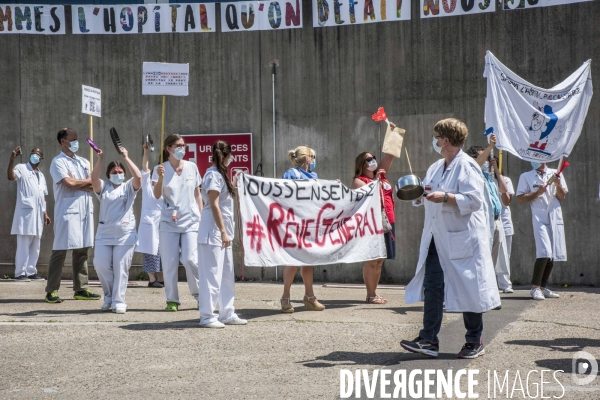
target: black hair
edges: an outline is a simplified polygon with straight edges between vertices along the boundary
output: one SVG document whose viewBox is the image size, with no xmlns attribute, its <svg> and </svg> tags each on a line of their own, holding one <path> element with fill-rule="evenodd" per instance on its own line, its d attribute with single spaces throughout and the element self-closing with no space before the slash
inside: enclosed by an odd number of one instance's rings
<svg viewBox="0 0 600 400">
<path fill-rule="evenodd" d="M 228 191 L 233 198 L 237 197 L 234 191 L 233 185 L 228 176 L 227 169 L 224 162 L 226 158 L 231 152 L 231 146 L 229 142 L 222 140 L 218 140 L 213 144 L 212 151 L 212 159 L 215 164 L 217 169 L 225 180 Z"/>
<path fill-rule="evenodd" d="M 466 150 L 466 154 L 470 156 L 475 159 L 477 159 L 479 155 L 479 152 L 485 151 L 485 149 L 481 146 L 471 146 L 470 148 Z"/>
<path fill-rule="evenodd" d="M 64 128 L 60 130 L 57 135 L 57 139 L 59 143 L 60 144 L 62 145 L 61 141 L 62 139 L 66 139 L 68 135 L 68 129 L 70 128 Z"/>
<path fill-rule="evenodd" d="M 109 180 L 110 178 L 110 173 L 112 169 L 116 166 L 118 166 L 123 170 L 124 174 L 125 177 L 127 173 L 125 168 L 123 164 L 119 161 L 113 161 L 109 163 L 106 172 L 106 176 Z"/>
</svg>

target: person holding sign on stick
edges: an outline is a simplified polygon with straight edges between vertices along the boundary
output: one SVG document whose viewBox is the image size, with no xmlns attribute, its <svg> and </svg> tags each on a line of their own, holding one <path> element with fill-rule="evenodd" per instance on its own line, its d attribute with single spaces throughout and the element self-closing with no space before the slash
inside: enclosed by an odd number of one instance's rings
<svg viewBox="0 0 600 400">
<path fill-rule="evenodd" d="M 357 189 L 377 179 L 380 183 L 379 188 L 382 199 L 382 205 L 391 227 L 391 231 L 383 233 L 387 252 L 387 259 L 395 259 L 395 215 L 394 210 L 393 187 L 387 179 L 386 175 L 391 167 L 394 156 L 391 154 L 383 153 L 382 161 L 378 164 L 375 156 L 371 153 L 367 152 L 363 152 L 358 155 L 355 160 L 355 173 L 351 189 Z M 363 277 L 367 292 L 366 303 L 371 304 L 385 304 L 389 301 L 376 293 L 377 288 L 381 275 L 382 268 L 385 258 L 366 261 L 363 265 Z M 397 129 L 400 131 L 394 124 L 390 122 L 387 129 L 393 131 Z"/>
<path fill-rule="evenodd" d="M 177 311 L 180 304 L 177 284 L 178 280 L 178 268 L 180 259 L 186 270 L 187 281 L 191 295 L 198 301 L 197 237 L 202 203 L 200 190 L 201 178 L 196 165 L 191 162 L 182 160 L 185 155 L 185 146 L 184 139 L 178 134 L 171 134 L 164 140 L 163 163 L 155 167 L 152 178 L 154 189 L 154 195 L 156 199 L 163 198 L 159 231 L 159 244 L 164 276 L 164 284 L 167 303 L 166 311 Z"/>
<path fill-rule="evenodd" d="M 141 186 L 141 174 L 139 170 L 128 156 L 128 152 L 124 147 L 120 147 L 120 152 L 132 176 L 128 181 L 124 182 L 126 172 L 123 163 L 116 161 L 110 162 L 105 173 L 110 183 L 100 179 L 104 155 L 101 149 L 97 152 L 97 161 L 91 176 L 93 189 L 100 202 L 99 224 L 96 234 L 94 265 L 104 292 L 104 303 L 101 308 L 104 312 L 111 310 L 118 314 L 126 314 L 125 294 L 135 246 L 137 241 L 136 224 L 133 207 L 137 193 Z"/>
<path fill-rule="evenodd" d="M 234 199 L 237 194 L 237 175 L 233 178 L 233 183 L 229 180 L 227 167 L 231 160 L 231 146 L 227 141 L 219 140 L 212 145 L 212 165 L 205 173 L 201 188 L 203 202 L 210 206 L 203 209 L 198 235 L 198 254 L 200 297 L 200 326 L 207 328 L 223 328 L 227 325 L 246 325 L 247 321 L 238 317 L 234 310 L 235 280 L 232 246 L 235 226 L 234 219 Z M 217 302 L 219 310 L 218 315 L 214 312 Z"/>
<path fill-rule="evenodd" d="M 287 170 L 282 177 L 284 179 L 318 179 L 318 175 L 313 171 L 316 167 L 316 154 L 314 150 L 306 146 L 298 146 L 296 149 L 288 151 L 288 158 L 294 167 Z M 308 311 L 321 311 L 326 308 L 318 301 L 313 290 L 313 266 L 301 266 L 301 273 L 305 288 L 305 294 L 303 299 L 305 306 Z M 293 313 L 294 309 L 290 301 L 290 292 L 294 277 L 298 269 L 298 266 L 285 266 L 283 273 L 284 291 L 280 301 L 283 313 Z"/>
</svg>

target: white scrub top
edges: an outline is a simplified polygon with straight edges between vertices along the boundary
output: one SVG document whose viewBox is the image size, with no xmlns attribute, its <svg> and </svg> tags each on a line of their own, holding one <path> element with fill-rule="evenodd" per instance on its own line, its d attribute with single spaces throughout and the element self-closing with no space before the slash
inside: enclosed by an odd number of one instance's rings
<svg viewBox="0 0 600 400">
<path fill-rule="evenodd" d="M 219 206 L 226 231 L 229 238 L 233 240 L 235 227 L 234 216 L 234 201 L 227 188 L 226 182 L 216 167 L 212 166 L 207 170 L 202 183 L 202 194 L 203 206 L 202 217 L 198 233 L 198 243 L 218 246 L 222 246 L 221 234 L 216 224 L 209 202 L 208 191 L 212 190 L 219 192 Z"/>
<path fill-rule="evenodd" d="M 194 192 L 196 188 L 201 186 L 202 181 L 199 173 L 196 164 L 188 161 L 184 161 L 183 167 L 181 175 L 177 175 L 175 171 L 167 160 L 163 165 L 165 170 L 162 190 L 163 196 L 159 231 L 180 233 L 191 232 L 197 232 L 199 227 L 200 213 L 194 196 Z M 153 169 L 152 181 L 157 183 L 158 179 L 157 167 Z M 175 222 L 172 217 L 174 210 L 177 216 L 177 220 Z"/>
<path fill-rule="evenodd" d="M 137 252 L 154 255 L 158 255 L 159 243 L 159 228 L 163 198 L 156 199 L 154 196 L 151 177 L 152 173 L 151 171 L 144 172 L 142 169 L 142 184 L 141 188 L 142 198 L 142 205 L 139 229 L 138 230 L 138 244 L 136 248 Z"/>
<path fill-rule="evenodd" d="M 133 209 L 133 205 L 137 192 L 133 187 L 133 178 L 115 188 L 112 183 L 101 180 L 102 186 L 100 194 L 95 193 L 100 202 L 99 222 L 96 234 L 96 245 L 135 245 L 137 240 L 136 229 L 136 223 Z"/>
<path fill-rule="evenodd" d="M 17 185 L 17 198 L 11 233 L 13 235 L 29 235 L 41 237 L 44 225 L 44 213 L 46 210 L 46 202 L 45 197 L 48 193 L 45 177 L 41 171 L 36 172 L 29 162 L 25 164 L 19 164 L 14 167 L 14 173 L 16 177 Z"/>
<path fill-rule="evenodd" d="M 443 273 L 445 286 L 444 297 L 447 312 L 486 312 L 498 306 L 500 302 L 491 252 L 493 221 L 493 211 L 490 194 L 479 165 L 461 150 L 444 170 L 445 160 L 441 159 L 430 167 L 423 182 L 424 186 L 429 187 L 428 192 L 440 191 L 454 194 L 458 206 L 445 203 L 434 203 L 423 198 L 414 204 L 425 205 L 425 221 L 421 241 L 419 259 L 415 276 L 407 286 L 405 292 L 406 304 L 424 301 L 424 287 L 425 265 L 429 247 L 433 237 Z"/>
<path fill-rule="evenodd" d="M 91 193 L 83 190 L 69 188 L 62 184 L 62 179 L 70 177 L 80 180 L 87 179 L 90 174 L 90 161 L 76 155 L 70 157 L 62 152 L 52 160 L 50 171 L 54 184 L 54 197 L 55 201 L 54 218 L 54 237 L 53 250 L 65 250 L 92 247 L 94 242 L 93 206 Z"/>
<path fill-rule="evenodd" d="M 567 261 L 563 216 L 560 202 L 556 196 L 556 189 L 555 185 L 551 185 L 543 195 L 536 198 L 530 202 L 531 207 L 533 230 L 536 243 L 536 258 L 550 258 L 556 261 Z M 530 193 L 537 191 L 539 186 L 545 184 L 556 171 L 555 169 L 546 168 L 545 172 L 541 174 L 534 170 L 523 173 L 520 177 L 517 189 L 517 196 Z M 565 192 L 569 192 L 564 175 L 561 173 L 561 184 Z"/>
</svg>

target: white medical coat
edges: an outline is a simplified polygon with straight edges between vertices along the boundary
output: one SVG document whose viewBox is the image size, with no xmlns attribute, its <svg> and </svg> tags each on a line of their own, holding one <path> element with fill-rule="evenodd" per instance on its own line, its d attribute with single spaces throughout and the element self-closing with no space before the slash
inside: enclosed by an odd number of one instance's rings
<svg viewBox="0 0 600 400">
<path fill-rule="evenodd" d="M 147 254 L 157 255 L 159 247 L 159 228 L 163 198 L 156 199 L 154 196 L 151 177 L 152 171 L 147 172 L 141 171 L 142 177 L 142 205 L 139 229 L 138 230 L 138 245 L 135 251 Z"/>
<path fill-rule="evenodd" d="M 552 184 L 543 195 L 536 198 L 530 202 L 531 208 L 533 229 L 536 246 L 536 258 L 550 258 L 556 261 L 567 261 L 566 245 L 561 205 L 559 200 L 555 195 L 556 191 L 556 187 Z M 517 189 L 517 196 L 530 193 L 536 191 L 540 185 L 545 184 L 556 171 L 555 169 L 546 168 L 546 171 L 541 175 L 535 170 L 523 173 L 520 177 Z M 566 181 L 561 173 L 561 184 L 565 191 L 568 192 Z"/>
<path fill-rule="evenodd" d="M 219 192 L 219 206 L 226 231 L 230 239 L 234 239 L 235 226 L 234 217 L 234 201 L 228 190 L 224 179 L 216 167 L 212 166 L 207 169 L 203 179 L 201 192 L 203 201 L 202 217 L 200 222 L 198 234 L 198 243 L 218 246 L 222 246 L 221 234 L 216 224 L 212 210 L 209 203 L 208 191 L 213 190 Z"/>
<path fill-rule="evenodd" d="M 44 214 L 46 210 L 46 202 L 45 197 L 48 193 L 45 177 L 41 171 L 36 172 L 29 163 L 14 166 L 14 172 L 17 183 L 17 198 L 11 232 L 12 235 L 28 235 L 41 237 L 44 225 Z"/>
<path fill-rule="evenodd" d="M 479 165 L 461 150 L 444 171 L 445 159 L 435 162 L 428 170 L 423 183 L 425 187 L 431 187 L 430 192 L 441 191 L 454 194 L 459 207 L 444 203 L 435 203 L 422 199 L 421 204 L 425 205 L 425 220 L 420 249 L 420 254 L 415 276 L 405 289 L 406 304 L 424 301 L 424 293 L 423 284 L 425 272 L 425 263 L 431 241 L 433 236 L 444 276 L 446 312 L 485 312 L 500 305 L 500 301 L 491 254 L 491 249 L 493 226 L 493 214 L 490 196 Z"/>
<path fill-rule="evenodd" d="M 89 247 L 93 247 L 94 237 L 93 206 L 91 192 L 66 187 L 61 181 L 65 178 L 70 177 L 81 180 L 89 178 L 90 172 L 90 161 L 76 155 L 72 158 L 62 152 L 52 160 L 50 171 L 54 184 L 54 197 L 55 201 L 54 216 L 54 235 L 53 250 L 68 250 Z"/>
<path fill-rule="evenodd" d="M 96 245 L 105 245 L 114 246 L 119 245 L 132 246 L 136 245 L 137 240 L 135 215 L 134 217 L 133 206 L 137 193 L 133 186 L 133 179 L 130 179 L 115 188 L 112 183 L 101 180 L 101 189 L 100 194 L 95 193 L 100 202 L 99 213 L 99 222 L 96 234 Z"/>
</svg>

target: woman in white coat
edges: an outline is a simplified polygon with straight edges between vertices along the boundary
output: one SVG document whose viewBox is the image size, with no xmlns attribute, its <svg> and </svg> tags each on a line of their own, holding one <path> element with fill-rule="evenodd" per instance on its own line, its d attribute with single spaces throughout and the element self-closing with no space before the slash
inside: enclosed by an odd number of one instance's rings
<svg viewBox="0 0 600 400">
<path fill-rule="evenodd" d="M 198 301 L 197 235 L 202 207 L 200 190 L 201 178 L 196 165 L 182 159 L 185 155 L 185 141 L 179 134 L 171 134 L 164 140 L 163 163 L 155 167 L 153 174 L 154 195 L 156 199 L 163 198 L 159 228 L 159 244 L 164 277 L 164 284 L 167 303 L 166 311 L 177 311 L 180 304 L 178 289 L 178 268 L 180 259 L 186 270 L 187 283 L 192 296 Z"/>
<path fill-rule="evenodd" d="M 433 148 L 444 157 L 430 167 L 423 182 L 427 194 L 416 202 L 425 205 L 425 221 L 420 248 L 420 255 L 415 276 L 407 287 L 405 295 L 407 304 L 424 301 L 423 329 L 413 341 L 402 340 L 401 346 L 409 351 L 437 357 L 439 353 L 438 333 L 441 327 L 445 302 L 446 312 L 462 312 L 466 331 L 466 342 L 458 355 L 459 358 L 475 358 L 485 353 L 481 338 L 483 330 L 483 313 L 500 305 L 491 253 L 492 214 L 488 212 L 491 202 L 479 165 L 461 150 L 468 135 L 467 127 L 459 120 L 449 118 L 438 122 L 434 127 Z"/>
<path fill-rule="evenodd" d="M 139 170 L 128 156 L 127 150 L 121 146 L 122 157 L 133 177 L 124 183 L 126 170 L 123 164 L 117 161 L 113 161 L 107 166 L 106 175 L 110 182 L 103 181 L 100 176 L 103 165 L 103 151 L 97 152 L 97 161 L 91 176 L 93 190 L 100 202 L 99 221 L 95 239 L 94 266 L 100 280 L 104 294 L 104 303 L 101 307 L 103 311 L 112 311 L 119 314 L 124 314 L 127 309 L 125 294 L 134 251 L 137 240 L 135 216 L 133 210 L 133 204 L 138 191 L 141 186 L 141 175 Z"/>
<path fill-rule="evenodd" d="M 138 230 L 138 243 L 136 251 L 142 253 L 143 259 L 143 271 L 147 273 L 149 277 L 148 287 L 160 288 L 164 287 L 164 283 L 159 250 L 159 227 L 162 204 L 162 198 L 156 199 L 154 196 L 154 190 L 151 177 L 151 172 L 148 166 L 148 158 L 149 148 L 147 143 L 143 143 L 143 148 L 142 169 L 141 173 L 142 179 L 142 205 L 139 229 Z"/>
<path fill-rule="evenodd" d="M 238 317 L 234 310 L 235 279 L 232 249 L 232 241 L 234 237 L 234 200 L 236 192 L 237 175 L 234 179 L 234 184 L 229 180 L 227 167 L 231 158 L 231 146 L 227 141 L 219 140 L 212 145 L 212 166 L 207 169 L 202 184 L 202 197 L 204 204 L 210 205 L 203 209 L 198 235 L 198 254 L 200 297 L 200 326 L 208 328 L 222 328 L 226 325 L 245 325 L 247 321 Z M 217 303 L 219 310 L 217 315 L 214 311 Z"/>
<path fill-rule="evenodd" d="M 564 177 L 555 176 L 556 170 L 548 168 L 545 163 L 532 163 L 533 170 L 521 174 L 517 189 L 517 199 L 519 204 L 530 203 L 531 207 L 533 229 L 536 246 L 536 258 L 532 280 L 531 296 L 535 300 L 543 300 L 547 298 L 559 298 L 560 296 L 546 287 L 550 275 L 554 265 L 554 261 L 566 261 L 567 257 L 561 203 L 565 198 L 568 190 Z"/>
</svg>

